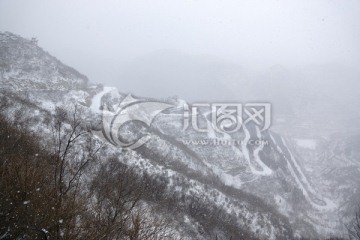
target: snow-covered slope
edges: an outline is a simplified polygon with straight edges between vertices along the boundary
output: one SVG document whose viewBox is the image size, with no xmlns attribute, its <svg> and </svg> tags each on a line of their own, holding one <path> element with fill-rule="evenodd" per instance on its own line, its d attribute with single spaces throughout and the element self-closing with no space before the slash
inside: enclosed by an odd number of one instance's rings
<svg viewBox="0 0 360 240">
<path fill-rule="evenodd" d="M 35 41 L 28 40 L 14 34 L 7 32 L 4 33 L 0 32 L 0 78 L 1 88 L 8 88 L 18 90 L 39 90 L 43 89 L 50 90 L 59 90 L 78 89 L 84 87 L 88 81 L 86 77 L 78 72 L 74 69 L 61 63 L 61 62 L 40 48 Z"/>
<path fill-rule="evenodd" d="M 105 141 L 106 147 L 101 153 L 104 158 L 116 153 L 119 160 L 159 180 L 166 190 L 160 197 L 161 201 L 169 203 L 160 211 L 177 217 L 175 221 L 179 227 L 179 233 L 191 239 L 210 239 L 215 236 L 238 236 L 246 240 L 248 236 L 263 239 L 291 239 L 295 236 L 319 237 L 341 234 L 359 192 L 359 164 L 358 137 L 339 136 L 333 140 L 305 140 L 283 136 L 270 131 L 260 132 L 256 125 L 246 125 L 239 133 L 223 134 L 216 132 L 200 133 L 192 129 L 183 130 L 183 117 L 185 101 L 178 99 L 169 99 L 164 102 L 175 106 L 157 115 L 150 127 L 135 121 L 126 123 L 120 131 L 122 137 L 130 139 L 147 133 L 150 138 L 144 145 L 133 150 L 119 148 Z M 117 106 L 126 96 L 115 88 L 89 84 L 86 77 L 55 59 L 31 41 L 10 33 L 0 33 L 0 83 L 1 95 L 11 99 L 13 111 L 6 112 L 11 115 L 19 108 L 32 120 L 31 127 L 40 134 L 46 135 L 47 131 L 46 119 L 50 117 L 58 105 L 67 109 L 76 104 L 81 107 L 95 138 L 102 139 L 102 110 Z M 211 128 L 207 113 L 201 113 L 199 119 Z M 242 143 L 240 144 L 218 144 L 223 140 Z M 254 140 L 261 140 L 262 144 L 251 144 Z M 144 101 L 150 100 L 138 98 Z"/>
</svg>

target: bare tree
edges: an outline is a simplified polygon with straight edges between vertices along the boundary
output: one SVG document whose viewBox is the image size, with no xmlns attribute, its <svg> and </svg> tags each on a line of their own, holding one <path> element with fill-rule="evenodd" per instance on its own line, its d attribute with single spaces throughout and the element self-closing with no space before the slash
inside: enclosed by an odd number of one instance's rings
<svg viewBox="0 0 360 240">
<path fill-rule="evenodd" d="M 360 208 L 359 206 L 357 213 L 356 211 L 355 217 L 352 223 L 348 228 L 349 236 L 350 239 L 355 239 L 359 240 L 360 238 Z"/>
<path fill-rule="evenodd" d="M 47 187 L 50 179 L 48 173 L 50 169 L 48 164 L 50 157 L 37 143 L 38 137 L 14 125 L 7 119 L 0 116 L 0 233 L 1 239 L 16 239 L 26 237 L 30 239 L 47 239 L 48 236 L 46 230 L 52 217 L 51 204 L 51 198 L 49 198 L 49 192 Z"/>
<path fill-rule="evenodd" d="M 52 141 L 48 142 L 17 124 L 12 123 L 7 119 L 0 116 L 0 239 L 110 239 L 148 240 L 159 239 L 175 239 L 170 235 L 171 227 L 168 222 L 158 214 L 154 214 L 151 207 L 142 200 L 146 198 L 148 189 L 155 192 L 156 186 L 149 186 L 148 178 L 120 162 L 117 157 L 103 160 L 101 165 L 90 165 L 98 158 L 97 154 L 101 146 L 87 131 L 81 112 L 76 106 L 72 110 L 57 108 L 52 119 Z M 93 166 L 92 171 L 88 171 L 88 166 Z"/>
<path fill-rule="evenodd" d="M 144 239 L 148 240 L 167 239 L 175 239 L 172 233 L 172 227 L 169 222 L 165 219 L 160 217 L 153 214 L 151 210 L 140 208 L 134 213 L 127 227 L 125 234 L 130 240 L 139 240 Z"/>
<path fill-rule="evenodd" d="M 58 107 L 55 112 L 53 128 L 53 143 L 54 149 L 52 166 L 53 182 L 53 198 L 57 200 L 54 207 L 57 221 L 53 222 L 56 234 L 56 239 L 77 239 L 81 231 L 76 227 L 77 223 L 77 219 L 85 210 L 84 203 L 87 201 L 82 197 L 81 178 L 89 164 L 96 159 L 96 154 L 102 146 L 97 144 L 86 129 L 85 121 L 82 118 L 82 111 L 75 105 L 71 113 L 67 110 Z"/>
<path fill-rule="evenodd" d="M 91 200 L 90 205 L 90 212 L 94 214 L 87 219 L 88 224 L 85 229 L 96 229 L 96 231 L 88 232 L 90 239 L 127 239 L 134 240 L 143 239 L 147 240 L 158 239 L 167 239 L 170 230 L 170 226 L 165 220 L 150 213 L 149 206 L 143 207 L 144 205 L 141 200 L 148 188 L 142 177 L 132 169 L 123 164 L 115 157 L 107 160 L 100 168 L 97 174 L 92 181 L 90 189 Z"/>
</svg>

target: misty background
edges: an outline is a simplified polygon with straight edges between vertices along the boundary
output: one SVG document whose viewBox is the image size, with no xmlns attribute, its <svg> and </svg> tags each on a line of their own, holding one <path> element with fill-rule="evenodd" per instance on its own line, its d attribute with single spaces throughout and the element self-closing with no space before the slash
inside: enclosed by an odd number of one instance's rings
<svg viewBox="0 0 360 240">
<path fill-rule="evenodd" d="M 304 124 L 317 133 L 358 128 L 354 122 L 359 116 L 357 109 L 360 105 L 359 91 L 360 67 L 360 1 L 325 1 L 284 1 L 280 0 L 258 1 L 216 1 L 210 0 L 168 1 L 162 0 L 142 1 L 89 1 L 1 0 L 0 5 L 0 30 L 13 32 L 28 38 L 35 37 L 39 40 L 39 45 L 61 60 L 89 77 L 90 81 L 116 87 L 121 91 L 154 98 L 179 97 L 191 102 L 198 101 L 240 101 L 244 102 L 259 101 L 271 102 L 274 110 L 274 123 L 286 122 L 295 131 L 302 131 Z"/>
</svg>

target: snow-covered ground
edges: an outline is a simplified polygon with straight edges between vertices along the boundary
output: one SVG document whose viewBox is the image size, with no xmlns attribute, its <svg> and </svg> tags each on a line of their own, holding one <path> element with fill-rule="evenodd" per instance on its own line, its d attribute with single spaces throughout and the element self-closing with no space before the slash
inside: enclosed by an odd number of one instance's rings
<svg viewBox="0 0 360 240">
<path fill-rule="evenodd" d="M 118 92 L 117 88 L 115 87 L 104 87 L 102 91 L 97 94 L 93 96 L 91 103 L 90 109 L 94 112 L 96 113 L 100 111 L 102 101 L 101 100 L 104 95 L 110 92 Z"/>
<path fill-rule="evenodd" d="M 299 147 L 308 149 L 315 150 L 317 146 L 317 142 L 316 139 L 301 139 L 297 138 L 295 139 L 294 139 Z"/>
</svg>

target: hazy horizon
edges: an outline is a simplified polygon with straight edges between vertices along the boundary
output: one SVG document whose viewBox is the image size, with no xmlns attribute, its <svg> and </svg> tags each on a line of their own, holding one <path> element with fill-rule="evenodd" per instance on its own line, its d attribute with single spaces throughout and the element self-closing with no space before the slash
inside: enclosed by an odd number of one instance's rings
<svg viewBox="0 0 360 240">
<path fill-rule="evenodd" d="M 202 59 L 206 63 L 207 59 L 215 60 L 221 65 L 238 66 L 239 70 L 249 73 L 260 70 L 265 72 L 274 65 L 295 68 L 306 65 L 330 66 L 337 65 L 344 66 L 355 70 L 360 68 L 360 28 L 359 1 L 232 1 L 221 2 L 200 0 L 194 1 L 127 1 L 42 1 L 2 0 L 0 4 L 0 30 L 13 32 L 27 38 L 38 37 L 39 45 L 65 63 L 75 68 L 89 77 L 92 82 L 116 86 L 132 92 L 157 97 L 174 95 L 173 83 L 179 80 L 176 74 L 163 75 L 159 78 L 169 77 L 168 84 L 163 90 L 145 88 L 140 85 L 129 84 L 134 77 L 127 72 L 127 67 L 152 55 L 160 53 L 165 49 L 179 53 L 181 62 L 190 62 L 194 59 Z M 183 94 L 187 89 L 187 82 L 196 81 L 198 77 L 195 72 L 191 79 L 182 79 L 186 83 L 180 87 L 178 95 L 196 100 L 196 96 Z M 142 80 L 158 86 L 160 82 L 157 76 L 148 75 Z M 231 81 L 243 82 L 242 76 L 232 76 Z M 161 66 L 154 66 L 161 72 Z"/>
</svg>

